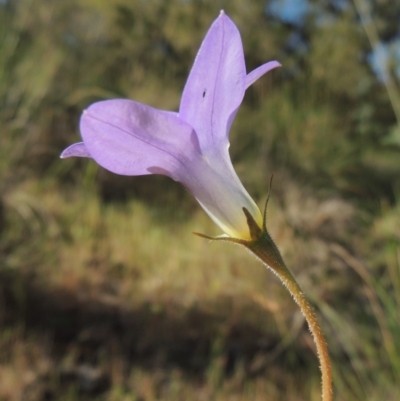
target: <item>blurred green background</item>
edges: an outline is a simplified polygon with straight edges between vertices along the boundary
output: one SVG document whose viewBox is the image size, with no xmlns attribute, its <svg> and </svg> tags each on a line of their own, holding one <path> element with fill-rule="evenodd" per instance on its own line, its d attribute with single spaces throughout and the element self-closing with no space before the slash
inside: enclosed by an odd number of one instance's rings
<svg viewBox="0 0 400 401">
<path fill-rule="evenodd" d="M 222 7 L 242 32 L 248 71 L 269 60 L 278 59 L 283 66 L 259 80 L 249 89 L 231 131 L 231 157 L 246 188 L 261 206 L 265 200 L 270 176 L 274 172 L 274 185 L 269 210 L 269 228 L 287 263 L 316 308 L 328 342 L 333 362 L 336 400 L 396 401 L 399 396 L 400 362 L 400 2 L 391 0 L 202 1 L 198 0 L 0 0 L 0 400 L 85 400 L 140 401 L 163 400 L 273 400 L 298 401 L 320 400 L 320 377 L 314 346 L 300 312 L 275 277 L 239 247 L 205 241 L 191 235 L 192 230 L 212 235 L 221 234 L 183 187 L 162 176 L 120 177 L 98 168 L 93 161 L 78 159 L 59 160 L 62 149 L 79 139 L 78 124 L 81 111 L 96 99 L 127 97 L 163 109 L 176 110 L 184 83 L 202 38 Z"/>
</svg>

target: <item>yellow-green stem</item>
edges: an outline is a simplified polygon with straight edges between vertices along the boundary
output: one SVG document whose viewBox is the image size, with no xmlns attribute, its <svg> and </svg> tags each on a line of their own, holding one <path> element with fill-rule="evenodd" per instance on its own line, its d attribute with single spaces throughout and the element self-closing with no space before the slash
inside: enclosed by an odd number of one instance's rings
<svg viewBox="0 0 400 401">
<path fill-rule="evenodd" d="M 213 238 L 203 234 L 193 233 L 201 237 L 216 241 L 224 241 L 239 244 L 244 246 L 278 276 L 281 281 L 291 294 L 298 305 L 306 320 L 315 343 L 320 364 L 322 379 L 322 401 L 332 401 L 333 397 L 332 384 L 332 375 L 330 359 L 326 343 L 317 319 L 312 307 L 294 278 L 285 264 L 278 249 L 267 231 L 266 222 L 266 213 L 269 196 L 268 196 L 264 212 L 263 224 L 261 229 L 252 216 L 246 208 L 242 208 L 246 217 L 251 240 L 246 240 L 237 238 L 223 237 Z"/>
<path fill-rule="evenodd" d="M 324 336 L 322 332 L 312 307 L 302 291 L 300 287 L 286 266 L 277 248 L 268 233 L 265 230 L 258 239 L 247 243 L 241 242 L 269 268 L 276 274 L 291 294 L 301 310 L 307 322 L 315 343 L 319 359 L 322 376 L 322 401 L 332 401 L 333 396 L 332 385 L 332 376 L 331 365 L 328 351 Z"/>
</svg>

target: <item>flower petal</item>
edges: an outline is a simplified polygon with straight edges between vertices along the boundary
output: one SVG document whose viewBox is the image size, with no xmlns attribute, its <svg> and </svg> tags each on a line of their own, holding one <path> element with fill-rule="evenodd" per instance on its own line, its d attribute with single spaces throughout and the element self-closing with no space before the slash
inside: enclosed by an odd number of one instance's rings
<svg viewBox="0 0 400 401">
<path fill-rule="evenodd" d="M 234 170 L 229 157 L 228 148 L 221 152 L 217 152 L 204 156 L 193 158 L 190 164 L 187 164 L 185 169 L 180 170 L 178 180 L 186 186 L 214 222 L 230 237 L 249 240 L 250 234 L 243 208 L 244 206 L 253 217 L 260 227 L 262 227 L 262 216 L 260 211 L 243 186 Z"/>
<path fill-rule="evenodd" d="M 199 50 L 183 92 L 179 112 L 179 116 L 193 127 L 197 133 L 202 151 L 212 148 L 227 145 L 230 125 L 236 112 L 242 101 L 245 90 L 245 82 L 246 72 L 241 38 L 237 27 L 222 10 L 220 15 L 210 28 Z"/>
<path fill-rule="evenodd" d="M 120 99 L 97 102 L 93 104 L 83 113 L 80 123 L 81 134 L 88 152 L 95 161 L 105 168 L 115 173 L 123 175 L 143 175 L 155 173 L 167 175 L 175 179 L 177 171 L 182 168 L 186 160 L 191 158 L 193 153 L 198 153 L 199 147 L 196 134 L 191 126 L 180 119 L 172 113 L 158 110 L 134 101 Z"/>
<path fill-rule="evenodd" d="M 60 156 L 61 158 L 76 157 L 86 157 L 90 158 L 91 156 L 84 143 L 83 142 L 79 142 L 72 145 L 71 145 L 62 152 Z"/>
<path fill-rule="evenodd" d="M 251 72 L 246 76 L 246 89 L 251 85 L 258 79 L 263 75 L 273 69 L 281 66 L 280 62 L 275 61 L 271 61 L 260 66 Z"/>
</svg>

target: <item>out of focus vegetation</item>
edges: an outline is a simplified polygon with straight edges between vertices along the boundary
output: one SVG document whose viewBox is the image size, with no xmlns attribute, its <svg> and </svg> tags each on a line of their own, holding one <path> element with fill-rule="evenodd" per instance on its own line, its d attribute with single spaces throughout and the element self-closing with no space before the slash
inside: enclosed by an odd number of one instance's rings
<svg viewBox="0 0 400 401">
<path fill-rule="evenodd" d="M 315 351 L 305 323 L 293 302 L 271 274 L 239 248 L 209 243 L 191 235 L 191 231 L 220 234 L 184 188 L 164 177 L 118 177 L 98 168 L 90 160 L 59 160 L 60 151 L 78 139 L 78 123 L 81 110 L 97 99 L 121 97 L 134 99 L 163 109 L 177 110 L 181 91 L 201 40 L 222 7 L 242 32 L 248 70 L 275 58 L 284 65 L 250 87 L 231 133 L 231 154 L 236 168 L 248 191 L 262 204 L 265 199 L 270 173 L 276 174 L 269 213 L 269 227 L 289 266 L 316 307 L 330 347 L 333 364 L 336 400 L 398 401 L 400 374 L 400 149 L 399 103 L 400 3 L 395 1 L 314 0 L 299 8 L 300 1 L 90 0 L 1 0 L 0 11 L 0 400 L 108 400 L 112 401 L 191 400 L 319 400 L 319 373 Z"/>
</svg>

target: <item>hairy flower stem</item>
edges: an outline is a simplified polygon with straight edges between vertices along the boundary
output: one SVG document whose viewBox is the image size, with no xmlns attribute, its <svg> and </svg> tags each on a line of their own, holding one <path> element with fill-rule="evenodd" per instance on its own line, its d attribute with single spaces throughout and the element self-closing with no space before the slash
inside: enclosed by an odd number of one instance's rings
<svg viewBox="0 0 400 401">
<path fill-rule="evenodd" d="M 262 263 L 276 274 L 295 300 L 304 316 L 307 322 L 314 341 L 315 342 L 322 375 L 322 401 L 332 401 L 333 397 L 331 364 L 325 339 L 312 307 L 302 291 L 300 287 L 286 266 L 279 251 L 268 232 L 266 226 L 266 212 L 269 196 L 264 210 L 263 227 L 259 227 L 253 217 L 246 208 L 242 208 L 246 218 L 250 233 L 251 240 L 245 240 L 236 238 L 222 237 L 213 238 L 203 234 L 195 233 L 198 236 L 212 240 L 225 241 L 240 244 L 244 246 L 259 259 Z"/>
<path fill-rule="evenodd" d="M 243 244 L 262 262 L 276 274 L 295 300 L 304 316 L 307 322 L 316 346 L 322 374 L 322 401 L 332 401 L 332 376 L 330 359 L 326 343 L 322 332 L 312 307 L 294 278 L 284 263 L 276 246 L 267 232 L 263 232 L 258 240 L 249 242 L 248 244 Z"/>
</svg>

